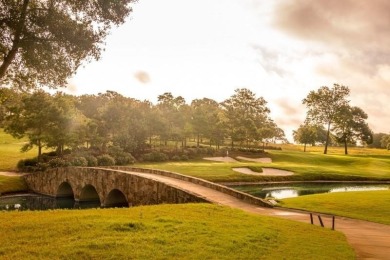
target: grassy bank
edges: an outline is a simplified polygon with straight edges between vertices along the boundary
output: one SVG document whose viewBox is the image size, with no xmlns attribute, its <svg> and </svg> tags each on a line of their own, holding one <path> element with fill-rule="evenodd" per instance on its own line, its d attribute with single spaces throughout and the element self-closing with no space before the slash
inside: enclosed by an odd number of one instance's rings
<svg viewBox="0 0 390 260">
<path fill-rule="evenodd" d="M 0 194 L 10 193 L 17 192 L 25 191 L 27 190 L 27 186 L 25 182 L 22 178 L 23 177 L 15 176 L 4 176 L 0 175 Z"/>
<path fill-rule="evenodd" d="M 37 149 L 33 149 L 27 152 L 23 153 L 20 151 L 23 146 L 26 142 L 26 139 L 14 139 L 11 135 L 7 134 L 0 128 L 0 171 L 13 171 L 17 169 L 17 164 L 19 160 L 23 159 L 32 158 L 37 156 Z"/>
<path fill-rule="evenodd" d="M 358 192 L 332 193 L 320 194 L 284 199 L 281 202 L 281 206 L 285 207 L 302 209 L 316 212 L 320 212 L 360 219 L 390 225 L 390 190 L 386 190 L 384 191 L 370 191 Z"/>
<path fill-rule="evenodd" d="M 288 256 L 289 259 L 354 259 L 354 254 L 341 233 L 318 227 L 286 220 L 252 215 L 230 208 L 207 204 L 184 204 L 137 207 L 128 209 L 65 210 L 38 212 L 0 212 L 0 220 L 2 227 L 0 234 L 0 258 L 13 259 L 147 259 L 282 259 Z"/>
</svg>

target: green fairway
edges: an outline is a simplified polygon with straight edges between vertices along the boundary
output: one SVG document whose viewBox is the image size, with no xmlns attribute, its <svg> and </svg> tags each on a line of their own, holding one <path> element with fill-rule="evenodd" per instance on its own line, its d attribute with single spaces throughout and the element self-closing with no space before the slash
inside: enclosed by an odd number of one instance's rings
<svg viewBox="0 0 390 260">
<path fill-rule="evenodd" d="M 27 152 L 23 153 L 20 151 L 27 139 L 14 139 L 11 135 L 4 133 L 3 129 L 0 129 L 0 171 L 5 171 L 16 170 L 17 168 L 16 166 L 19 160 L 23 159 L 32 158 L 37 156 L 37 149 L 33 149 Z"/>
<path fill-rule="evenodd" d="M 269 151 L 267 156 L 271 157 L 273 162 L 269 163 L 239 162 L 229 163 L 205 161 L 189 162 L 184 162 L 146 163 L 136 164 L 136 166 L 150 168 L 166 170 L 176 172 L 217 182 L 240 182 L 267 181 L 312 180 L 338 180 L 342 181 L 346 180 L 350 181 L 357 180 L 390 180 L 390 154 L 374 155 L 325 155 L 317 153 L 306 153 L 294 151 Z M 293 171 L 296 175 L 288 176 L 265 176 L 247 175 L 233 171 L 232 168 L 239 167 L 257 167 L 269 167 L 286 170 Z"/>
<path fill-rule="evenodd" d="M 8 193 L 13 192 L 25 191 L 28 189 L 27 188 L 25 181 L 21 178 L 23 177 L 15 176 L 4 176 L 0 175 L 0 194 Z"/>
<path fill-rule="evenodd" d="M 178 205 L 145 206 L 126 209 L 68 210 L 13 212 L 0 212 L 0 220 L 2 227 L 0 234 L 0 258 L 7 259 L 282 259 L 288 257 L 288 259 L 354 259 L 354 253 L 347 243 L 343 234 L 322 228 L 292 221 L 248 214 L 239 210 L 208 204 L 182 204 Z"/>
<path fill-rule="evenodd" d="M 342 216 L 371 221 L 390 225 L 390 190 L 383 191 L 348 192 L 320 194 L 284 199 L 281 202 L 281 206 L 285 207 L 302 209 L 310 211 L 326 213 Z"/>
</svg>

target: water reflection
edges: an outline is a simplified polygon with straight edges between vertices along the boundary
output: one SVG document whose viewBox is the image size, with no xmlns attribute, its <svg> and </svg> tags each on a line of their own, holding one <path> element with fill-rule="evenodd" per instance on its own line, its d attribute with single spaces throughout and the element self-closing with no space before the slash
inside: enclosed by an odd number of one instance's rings
<svg viewBox="0 0 390 260">
<path fill-rule="evenodd" d="M 0 210 L 37 210 L 60 209 L 79 209 L 96 208 L 100 208 L 100 201 L 76 202 L 72 197 L 60 198 L 56 198 L 45 196 L 33 194 L 26 194 L 22 195 L 19 195 L 0 197 Z M 15 207 L 15 205 L 20 205 L 19 207 Z"/>
<path fill-rule="evenodd" d="M 248 193 L 257 197 L 264 198 L 270 198 L 281 199 L 301 196 L 315 194 L 323 193 L 342 192 L 359 191 L 382 190 L 390 190 L 390 184 L 372 184 L 350 183 L 296 183 L 294 184 L 289 184 L 287 187 L 286 184 L 253 185 L 247 186 L 233 186 L 232 188 L 236 189 L 243 192 Z"/>
</svg>

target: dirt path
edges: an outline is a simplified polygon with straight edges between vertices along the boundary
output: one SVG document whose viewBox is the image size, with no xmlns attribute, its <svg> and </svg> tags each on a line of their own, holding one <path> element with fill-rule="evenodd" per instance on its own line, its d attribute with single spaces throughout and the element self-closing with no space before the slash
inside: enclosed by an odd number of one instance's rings
<svg viewBox="0 0 390 260">
<path fill-rule="evenodd" d="M 348 241 L 355 251 L 358 259 L 390 259 L 390 226 L 381 224 L 341 217 L 335 217 L 335 229 L 345 234 Z M 132 173 L 133 174 L 147 176 L 151 178 L 194 193 L 199 195 L 214 203 L 241 209 L 245 211 L 257 214 L 283 218 L 310 224 L 310 216 L 308 212 L 300 211 L 296 211 L 274 208 L 268 208 L 260 207 L 246 203 L 234 197 L 199 185 L 163 176 L 145 173 Z M 325 227 L 331 228 L 332 224 L 332 217 L 321 214 Z M 315 225 L 319 225 L 319 221 L 316 214 L 313 219 Z"/>
<path fill-rule="evenodd" d="M 22 176 L 26 173 L 9 172 L 0 172 L 0 175 L 5 176 Z"/>
</svg>

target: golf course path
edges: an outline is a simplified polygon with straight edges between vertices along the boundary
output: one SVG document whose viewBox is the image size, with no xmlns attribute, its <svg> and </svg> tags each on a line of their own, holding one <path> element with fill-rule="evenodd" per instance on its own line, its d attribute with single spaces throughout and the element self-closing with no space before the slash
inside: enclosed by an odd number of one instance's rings
<svg viewBox="0 0 390 260">
<path fill-rule="evenodd" d="M 340 217 L 335 217 L 335 230 L 344 233 L 349 243 L 354 249 L 358 259 L 390 259 L 390 226 L 371 222 Z M 261 207 L 246 203 L 234 197 L 209 188 L 192 183 L 164 176 L 147 173 L 137 173 L 137 175 L 144 175 L 149 178 L 157 180 L 201 196 L 209 201 L 214 203 L 244 210 L 245 211 L 257 214 L 283 218 L 303 222 L 310 224 L 311 222 L 309 213 L 304 211 L 299 211 L 293 210 L 269 208 Z M 321 218 L 325 227 L 332 228 L 332 217 L 327 215 L 321 214 Z M 319 226 L 318 212 L 313 215 L 313 223 Z"/>
</svg>

